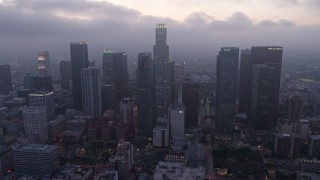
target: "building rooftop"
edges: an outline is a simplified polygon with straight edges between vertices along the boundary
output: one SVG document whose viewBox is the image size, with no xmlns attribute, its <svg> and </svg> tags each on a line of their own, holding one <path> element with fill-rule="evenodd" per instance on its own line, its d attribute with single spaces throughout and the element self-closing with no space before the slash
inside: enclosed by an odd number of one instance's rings
<svg viewBox="0 0 320 180">
<path fill-rule="evenodd" d="M 184 164 L 185 163 L 167 162 L 160 161 L 156 167 L 154 175 L 154 179 L 161 179 L 164 177 L 165 177 L 169 179 L 179 180 L 198 179 L 204 179 L 205 177 L 205 170 L 203 167 L 195 168 L 186 168 Z"/>
<path fill-rule="evenodd" d="M 85 179 L 89 178 L 89 177 L 92 173 L 92 169 L 88 167 L 76 165 L 67 165 L 67 166 L 62 169 L 62 170 L 55 174 L 52 178 L 53 180 L 57 179 L 61 180 L 62 179 L 74 179 L 72 180 L 79 179 Z"/>
<path fill-rule="evenodd" d="M 14 145 L 13 148 L 14 151 L 28 152 L 41 153 L 50 153 L 57 149 L 57 146 L 53 145 L 41 144 L 16 144 L 18 145 Z"/>
</svg>

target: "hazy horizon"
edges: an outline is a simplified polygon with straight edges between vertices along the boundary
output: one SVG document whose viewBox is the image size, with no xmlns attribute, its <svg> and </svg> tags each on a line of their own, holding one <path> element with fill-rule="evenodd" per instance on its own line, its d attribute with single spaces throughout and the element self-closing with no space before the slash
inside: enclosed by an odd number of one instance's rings
<svg viewBox="0 0 320 180">
<path fill-rule="evenodd" d="M 150 14 L 150 12 L 142 9 L 136 10 L 130 1 L 121 0 L 116 4 L 107 1 L 63 0 L 51 0 L 47 1 L 35 0 L 26 1 L 18 0 L 5 0 L 0 2 L 0 21 L 1 25 L 0 34 L 0 53 L 2 57 L 15 55 L 22 56 L 35 56 L 38 51 L 48 50 L 51 55 L 69 58 L 69 43 L 82 40 L 87 42 L 89 47 L 89 56 L 94 59 L 99 58 L 104 49 L 112 49 L 116 51 L 126 51 L 132 56 L 139 52 L 148 51 L 152 52 L 152 47 L 154 43 L 154 24 L 163 23 L 168 26 L 168 43 L 170 47 L 170 54 L 172 58 L 179 57 L 186 58 L 191 55 L 205 55 L 216 54 L 221 46 L 236 46 L 242 49 L 254 46 L 276 45 L 284 47 L 285 51 L 305 50 L 309 52 L 317 53 L 320 46 L 320 24 L 317 19 L 320 15 L 320 4 L 313 0 L 291 0 L 271 1 L 267 5 L 259 1 L 254 2 L 247 0 L 227 0 L 224 5 L 221 1 L 215 1 L 218 7 L 222 8 L 230 5 L 230 9 L 226 8 L 223 14 L 215 13 L 208 14 L 208 9 L 203 4 L 214 5 L 213 1 L 199 1 L 199 5 L 194 1 L 184 1 L 180 0 L 172 1 L 172 7 L 168 8 L 167 16 L 158 13 Z M 163 0 L 153 4 L 160 9 L 170 5 L 168 1 Z M 269 9 L 270 13 L 263 16 L 257 12 L 264 6 Z M 182 12 L 177 11 L 177 19 L 172 11 L 180 3 L 180 9 L 186 9 Z M 279 15 L 279 10 L 283 9 L 283 18 Z M 315 17 L 314 19 L 307 22 L 308 17 Z M 298 14 L 305 17 L 295 19 Z M 142 3 L 148 1 L 137 1 L 137 5 Z M 146 3 L 146 7 L 150 7 L 150 3 Z M 186 17 L 182 16 L 188 12 Z"/>
</svg>

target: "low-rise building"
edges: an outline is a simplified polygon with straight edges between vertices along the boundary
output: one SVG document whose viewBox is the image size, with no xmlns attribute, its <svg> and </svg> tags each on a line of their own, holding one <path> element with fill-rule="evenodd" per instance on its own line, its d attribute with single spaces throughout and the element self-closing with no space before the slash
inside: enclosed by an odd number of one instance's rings
<svg viewBox="0 0 320 180">
<path fill-rule="evenodd" d="M 165 179 L 180 180 L 188 180 L 201 179 L 205 179 L 205 168 L 201 167 L 195 168 L 189 168 L 185 167 L 185 164 L 181 163 L 168 162 L 164 162 L 160 161 L 156 167 L 154 174 L 154 179 L 157 180 Z"/>
<path fill-rule="evenodd" d="M 59 169 L 59 154 L 58 147 L 54 145 L 34 144 L 18 144 L 14 146 L 13 147 L 13 159 L 15 171 L 19 174 L 23 174 L 37 176 L 50 176 L 57 172 Z"/>
<path fill-rule="evenodd" d="M 52 178 L 52 180 L 87 180 L 92 179 L 92 168 L 90 167 L 81 166 L 77 165 L 68 164 L 61 170 L 55 174 Z"/>
</svg>

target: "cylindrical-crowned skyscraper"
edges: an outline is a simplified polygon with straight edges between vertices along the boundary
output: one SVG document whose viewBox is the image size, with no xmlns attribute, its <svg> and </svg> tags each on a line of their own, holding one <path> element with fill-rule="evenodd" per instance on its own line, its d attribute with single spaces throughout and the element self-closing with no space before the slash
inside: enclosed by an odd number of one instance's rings
<svg viewBox="0 0 320 180">
<path fill-rule="evenodd" d="M 170 104 L 174 102 L 175 98 L 174 97 L 175 92 L 174 89 L 174 62 L 169 62 L 169 47 L 167 44 L 167 26 L 163 24 L 157 24 L 155 27 L 155 44 L 153 48 L 155 82 L 157 116 L 162 116 L 167 114 L 168 108 Z"/>
<path fill-rule="evenodd" d="M 99 68 L 98 68 L 91 66 L 87 67 L 89 68 L 85 68 L 81 69 L 81 84 L 82 94 L 83 110 L 85 114 L 85 115 L 89 115 L 95 118 L 100 117 L 102 113 L 101 92 L 101 80 Z"/>
<path fill-rule="evenodd" d="M 167 44 L 167 26 L 164 24 L 157 24 L 155 27 L 155 44 L 153 47 L 153 53 L 154 61 L 159 62 L 168 62 L 169 60 L 169 47 Z"/>
<path fill-rule="evenodd" d="M 89 63 L 88 60 L 88 47 L 86 43 L 87 42 L 72 42 L 70 45 L 71 62 L 72 72 L 72 91 L 74 103 L 74 107 L 78 110 L 82 110 L 82 98 L 81 79 L 81 69 L 83 68 L 87 68 Z"/>
</svg>

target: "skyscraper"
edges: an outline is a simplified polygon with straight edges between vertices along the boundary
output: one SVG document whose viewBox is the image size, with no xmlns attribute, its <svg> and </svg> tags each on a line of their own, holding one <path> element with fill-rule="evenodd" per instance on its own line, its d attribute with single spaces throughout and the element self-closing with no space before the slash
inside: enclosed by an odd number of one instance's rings
<svg viewBox="0 0 320 180">
<path fill-rule="evenodd" d="M 70 89 L 71 82 L 70 81 L 72 80 L 72 76 L 71 65 L 70 61 L 61 61 L 59 65 L 60 70 L 61 86 L 62 89 Z"/>
<path fill-rule="evenodd" d="M 199 99 L 200 101 L 199 83 L 195 82 L 193 82 L 185 81 L 184 83 L 183 81 L 182 94 L 182 101 L 185 106 L 185 124 L 186 128 L 194 128 L 198 126 L 198 122 L 199 118 L 198 119 L 199 113 Z"/>
<path fill-rule="evenodd" d="M 102 84 L 101 89 L 102 105 L 102 112 L 103 112 L 110 109 L 114 109 L 115 105 L 114 87 L 112 84 Z"/>
<path fill-rule="evenodd" d="M 89 68 L 85 68 L 81 69 L 81 82 L 82 94 L 83 110 L 85 114 L 85 115 L 89 115 L 95 118 L 100 117 L 102 113 L 101 92 L 101 80 L 99 68 L 98 68 L 91 66 L 87 67 Z"/>
<path fill-rule="evenodd" d="M 12 89 L 12 82 L 11 73 L 11 69 L 9 65 L 0 65 L 0 94 L 9 94 Z"/>
<path fill-rule="evenodd" d="M 185 107 L 182 102 L 182 84 L 179 84 L 178 91 L 178 99 L 177 104 L 173 105 L 170 106 L 168 112 L 169 121 L 170 127 L 169 131 L 170 137 L 178 137 L 180 138 L 185 136 Z"/>
<path fill-rule="evenodd" d="M 43 52 L 39 52 L 38 55 L 37 62 L 38 60 L 38 75 L 41 77 L 51 76 L 50 61 L 49 57 L 49 53 L 46 51 L 41 51 Z"/>
<path fill-rule="evenodd" d="M 242 113 L 246 115 L 247 119 L 248 118 L 249 112 L 250 103 L 250 99 L 251 93 L 250 95 L 251 87 L 251 50 L 247 49 L 243 50 L 241 50 L 240 64 L 239 83 L 239 88 L 238 107 L 238 113 Z"/>
<path fill-rule="evenodd" d="M 216 101 L 216 110 L 215 127 L 215 131 L 216 135 L 222 134 L 225 135 L 231 134 L 233 131 L 233 125 L 235 117 L 236 112 L 237 90 L 237 78 L 238 70 L 239 52 L 239 48 L 233 47 L 222 47 L 217 58 L 217 78 Z"/>
<path fill-rule="evenodd" d="M 169 47 L 167 44 L 167 26 L 164 24 L 156 24 L 155 29 L 155 45 L 153 46 L 154 60 L 156 62 L 168 62 L 169 60 Z"/>
<path fill-rule="evenodd" d="M 251 84 L 251 91 L 250 118 L 252 121 L 252 123 L 257 130 L 268 130 L 275 126 L 276 121 L 278 117 L 278 111 L 279 95 L 281 72 L 282 61 L 282 57 L 283 47 L 273 47 L 269 46 L 267 47 L 252 47 L 251 52 L 252 69 Z"/>
<path fill-rule="evenodd" d="M 105 50 L 103 53 L 103 75 L 104 83 L 109 84 L 113 84 L 115 91 L 115 96 L 116 104 L 119 104 L 122 98 L 124 98 L 127 96 L 128 80 L 127 59 L 127 54 L 123 52 L 121 52 L 115 53 L 110 50 Z"/>
<path fill-rule="evenodd" d="M 29 106 L 41 106 L 46 107 L 47 113 L 47 119 L 50 120 L 54 120 L 55 118 L 55 113 L 54 100 L 54 96 L 53 92 L 39 92 L 37 93 L 32 93 L 28 95 Z"/>
<path fill-rule="evenodd" d="M 141 133 L 146 133 L 146 134 L 151 136 L 155 119 L 154 110 L 154 89 L 153 62 L 151 58 L 151 53 L 139 53 L 138 58 L 137 79 L 137 93 L 136 98 L 137 98 L 138 120 L 138 126 Z"/>
<path fill-rule="evenodd" d="M 286 100 L 287 110 L 287 114 L 286 118 L 292 120 L 297 120 L 301 118 L 302 118 L 303 110 L 303 101 L 301 97 L 297 95 L 289 95 Z"/>
<path fill-rule="evenodd" d="M 31 106 L 33 107 L 28 107 L 23 109 L 23 115 L 24 127 L 26 135 L 34 141 L 32 142 L 39 143 L 46 143 L 48 140 L 48 132 L 47 115 L 47 111 L 45 107 L 41 106 Z"/>
<path fill-rule="evenodd" d="M 174 103 L 175 98 L 174 97 L 174 62 L 169 62 L 169 47 L 167 44 L 167 26 L 163 24 L 157 24 L 155 27 L 155 44 L 153 48 L 154 66 L 156 99 L 157 115 L 160 116 L 167 114 L 167 111 L 170 104 Z"/>
<path fill-rule="evenodd" d="M 70 45 L 71 62 L 72 70 L 72 90 L 74 102 L 74 107 L 78 110 L 82 110 L 82 98 L 81 79 L 81 69 L 83 68 L 87 68 L 89 63 L 88 60 L 88 47 L 86 43 L 87 42 L 72 42 Z"/>
</svg>

